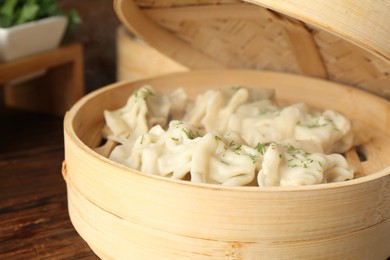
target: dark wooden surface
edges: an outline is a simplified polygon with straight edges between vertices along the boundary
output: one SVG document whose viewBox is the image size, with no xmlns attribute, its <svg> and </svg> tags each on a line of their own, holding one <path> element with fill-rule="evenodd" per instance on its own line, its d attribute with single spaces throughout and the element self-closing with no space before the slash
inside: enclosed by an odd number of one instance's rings
<svg viewBox="0 0 390 260">
<path fill-rule="evenodd" d="M 52 116 L 10 111 L 6 113 L 2 112 L 0 116 L 0 259 L 98 259 L 74 229 L 70 221 L 67 209 L 66 186 L 61 174 L 61 166 L 64 156 L 62 118 Z"/>
</svg>

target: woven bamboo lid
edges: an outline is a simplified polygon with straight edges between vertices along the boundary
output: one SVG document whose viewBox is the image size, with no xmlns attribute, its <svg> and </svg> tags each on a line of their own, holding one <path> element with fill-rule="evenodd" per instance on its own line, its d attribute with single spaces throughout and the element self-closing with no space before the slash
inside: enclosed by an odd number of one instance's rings
<svg viewBox="0 0 390 260">
<path fill-rule="evenodd" d="M 280 1 L 270 0 L 247 0 L 249 3 L 238 0 L 115 0 L 114 5 L 117 15 L 126 27 L 151 46 L 189 68 L 196 69 L 229 68 L 272 70 L 323 78 L 361 88 L 390 99 L 390 22 L 386 20 L 390 15 L 390 1 L 372 0 L 349 0 L 345 1 L 333 0 L 326 1 L 318 0 L 284 0 Z"/>
<path fill-rule="evenodd" d="M 311 24 L 326 31 L 333 33 L 374 54 L 388 62 L 390 61 L 390 23 L 389 19 L 390 11 L 390 2 L 378 0 L 350 0 L 346 1 L 334 0 L 303 0 L 285 1 L 263 0 L 245 0 L 251 2 L 290 16 L 309 24 Z"/>
</svg>

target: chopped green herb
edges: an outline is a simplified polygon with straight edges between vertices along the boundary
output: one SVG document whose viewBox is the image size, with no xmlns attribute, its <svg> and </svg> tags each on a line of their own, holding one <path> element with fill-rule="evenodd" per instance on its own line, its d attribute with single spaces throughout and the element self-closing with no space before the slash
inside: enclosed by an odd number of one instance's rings
<svg viewBox="0 0 390 260">
<path fill-rule="evenodd" d="M 299 153 L 300 150 L 292 145 L 288 145 L 287 149 L 289 153 L 296 153 L 294 154 Z"/>
<path fill-rule="evenodd" d="M 173 126 L 177 127 L 185 123 L 183 121 L 179 121 Z"/>
<path fill-rule="evenodd" d="M 236 153 L 241 150 L 241 145 L 239 145 L 235 148 L 234 149 L 234 150 Z"/>
<path fill-rule="evenodd" d="M 222 160 L 219 161 L 227 165 L 228 165 L 230 164 Z"/>
<path fill-rule="evenodd" d="M 180 140 L 177 138 L 171 137 L 171 139 L 177 142 Z"/>
<path fill-rule="evenodd" d="M 141 140 L 140 144 L 143 144 L 144 138 L 144 133 L 141 138 Z"/>
<path fill-rule="evenodd" d="M 141 88 L 137 90 L 134 93 L 135 98 L 142 97 L 145 101 L 148 97 L 152 96 L 156 95 L 155 94 L 151 89 L 145 88 Z"/>
<path fill-rule="evenodd" d="M 258 115 L 264 115 L 270 112 L 270 110 L 266 108 L 259 108 L 258 113 Z"/>
<path fill-rule="evenodd" d="M 222 141 L 222 138 L 216 135 L 215 138 L 216 141 Z"/>
<path fill-rule="evenodd" d="M 258 160 L 258 156 L 250 154 L 247 155 L 251 158 L 251 159 L 254 165 Z"/>
<path fill-rule="evenodd" d="M 264 145 L 260 143 L 258 143 L 256 147 L 253 149 L 256 149 L 261 155 L 265 155 L 264 154 L 266 150 Z"/>
<path fill-rule="evenodd" d="M 196 138 L 197 136 L 191 131 L 193 130 L 187 130 L 184 128 L 182 128 L 182 131 L 186 134 L 189 139 L 191 139 L 191 140 Z"/>
<path fill-rule="evenodd" d="M 235 144 L 234 140 L 233 140 L 229 142 L 228 146 L 231 147 L 235 145 Z"/>
</svg>

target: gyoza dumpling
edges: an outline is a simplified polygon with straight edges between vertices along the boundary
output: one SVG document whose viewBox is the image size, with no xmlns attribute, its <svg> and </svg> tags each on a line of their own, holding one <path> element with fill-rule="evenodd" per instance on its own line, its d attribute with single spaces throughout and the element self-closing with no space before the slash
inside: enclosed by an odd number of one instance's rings
<svg viewBox="0 0 390 260">
<path fill-rule="evenodd" d="M 294 131 L 294 138 L 298 140 L 308 140 L 320 143 L 323 149 L 324 153 L 341 153 L 345 152 L 351 148 L 353 144 L 353 135 L 350 121 L 342 115 L 332 110 L 327 110 L 321 113 L 319 112 L 309 112 L 306 107 L 302 111 Z"/>
<path fill-rule="evenodd" d="M 166 127 L 168 118 L 170 114 L 178 115 L 180 110 L 184 110 L 186 95 L 182 89 L 177 90 L 168 95 L 158 93 L 150 86 L 146 85 L 134 92 L 129 98 L 125 106 L 115 111 L 104 111 L 104 115 L 107 125 L 111 131 L 111 133 L 108 138 L 122 144 L 125 143 L 132 143 L 141 135 L 147 132 L 153 125 L 161 125 L 162 127 Z"/>
<path fill-rule="evenodd" d="M 260 187 L 277 186 L 298 186 L 343 181 L 353 179 L 354 173 L 353 169 L 348 164 L 344 157 L 338 154 L 333 154 L 327 155 L 319 153 L 310 153 L 306 150 L 301 149 L 299 146 L 299 142 L 295 141 L 294 144 L 288 143 L 271 143 L 266 150 L 263 160 L 262 167 L 258 175 L 258 183 Z"/>
<path fill-rule="evenodd" d="M 167 132 L 159 126 L 153 127 L 149 132 L 144 134 L 137 139 L 133 147 L 129 147 L 127 144 L 116 147 L 110 156 L 110 159 L 127 166 L 145 173 L 152 174 L 179 179 L 183 179 L 189 174 L 192 182 L 203 183 L 209 183 L 233 186 L 245 185 L 253 181 L 261 163 L 262 158 L 257 150 L 246 145 L 244 141 L 236 133 L 230 132 L 223 137 L 216 134 L 211 133 L 201 136 L 198 129 L 188 124 L 181 121 L 171 121 Z"/>
<path fill-rule="evenodd" d="M 222 137 L 216 134 L 208 133 L 200 139 L 194 148 L 194 151 L 191 164 L 191 181 L 199 183 L 208 183 L 221 184 L 227 186 L 241 186 L 246 185 L 252 182 L 261 163 L 262 157 L 258 151 L 246 145 L 244 140 L 234 133 L 226 133 L 225 137 Z"/>
<path fill-rule="evenodd" d="M 280 110 L 271 100 L 266 99 L 258 101 L 241 105 L 234 114 L 232 114 L 228 120 L 227 130 L 232 131 L 238 132 L 247 143 L 252 146 L 256 145 L 258 143 L 269 143 L 275 141 L 274 136 L 275 132 L 274 125 L 275 118 L 280 114 Z"/>
<path fill-rule="evenodd" d="M 168 130 L 166 131 L 159 125 L 152 127 L 149 132 L 142 135 L 138 138 L 127 157 L 128 158 L 122 158 L 122 163 L 127 166 L 141 171 L 145 173 L 169 177 L 177 179 L 183 179 L 190 171 L 191 160 L 193 151 L 193 147 L 198 141 L 199 134 L 197 129 L 192 126 L 181 121 L 171 121 Z M 114 157 L 116 152 L 114 149 L 113 153 Z"/>
<path fill-rule="evenodd" d="M 185 121 L 199 128 L 203 128 L 208 132 L 216 132 L 221 133 L 225 132 L 229 120 L 233 113 L 243 104 L 253 101 L 253 98 L 260 99 L 274 98 L 274 92 L 269 89 L 251 89 L 243 87 L 233 87 L 233 88 L 222 90 L 209 90 L 196 98 L 194 106 L 189 110 L 184 118 Z"/>
<path fill-rule="evenodd" d="M 184 121 L 174 120 L 182 117 L 188 99 L 182 88 L 168 95 L 158 94 L 149 86 L 144 86 L 130 97 L 125 107 L 111 112 L 105 111 L 105 117 L 110 134 L 108 138 L 122 143 L 111 152 L 109 159 L 145 173 L 179 179 L 189 179 L 193 182 L 216 184 L 231 186 L 256 185 L 256 179 L 259 187 L 276 186 L 298 186 L 340 181 L 352 179 L 354 171 L 340 154 L 328 154 L 334 152 L 346 152 L 353 144 L 353 133 L 350 122 L 343 115 L 331 110 L 322 112 L 311 110 L 303 103 L 282 107 L 273 102 L 273 90 L 254 90 L 242 87 L 220 90 L 210 90 L 197 97 L 193 106 L 187 109 L 188 113 L 184 117 Z"/>
<path fill-rule="evenodd" d="M 236 112 L 230 116 L 227 129 L 239 132 L 246 141 L 251 145 L 259 143 L 281 142 L 288 139 L 303 140 L 309 141 L 317 144 L 321 146 L 323 152 L 327 153 L 336 152 L 341 153 L 350 149 L 353 143 L 350 122 L 342 115 L 334 111 L 328 110 L 322 113 L 315 111 L 310 111 L 305 104 L 300 103 L 285 107 L 279 107 L 268 100 L 261 100 L 261 101 L 245 104 L 238 108 Z"/>
</svg>

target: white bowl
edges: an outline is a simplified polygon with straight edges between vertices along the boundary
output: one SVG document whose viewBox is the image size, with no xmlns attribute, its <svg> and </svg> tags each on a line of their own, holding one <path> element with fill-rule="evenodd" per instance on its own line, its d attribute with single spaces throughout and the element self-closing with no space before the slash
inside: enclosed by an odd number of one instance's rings
<svg viewBox="0 0 390 260">
<path fill-rule="evenodd" d="M 65 16 L 55 16 L 53 17 L 45 18 L 37 21 L 31 22 L 8 28 L 0 28 L 0 61 L 9 61 L 56 48 L 60 43 L 64 34 L 68 21 Z"/>
</svg>

